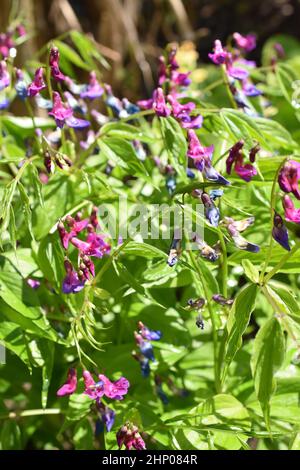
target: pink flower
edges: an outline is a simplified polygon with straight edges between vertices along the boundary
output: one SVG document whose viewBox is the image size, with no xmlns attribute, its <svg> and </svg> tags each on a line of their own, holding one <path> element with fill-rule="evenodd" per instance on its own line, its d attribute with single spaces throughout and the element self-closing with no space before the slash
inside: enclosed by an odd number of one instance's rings
<svg viewBox="0 0 300 470">
<path fill-rule="evenodd" d="M 63 293 L 67 294 L 80 292 L 84 287 L 85 283 L 85 279 L 80 278 L 77 272 L 74 270 L 72 265 L 70 261 L 66 260 L 65 261 L 64 263 L 66 272 L 67 273 L 63 281 L 62 288 Z"/>
<path fill-rule="evenodd" d="M 248 52 L 252 51 L 256 46 L 256 36 L 253 34 L 249 34 L 243 37 L 240 33 L 236 32 L 232 35 L 238 47 Z"/>
<path fill-rule="evenodd" d="M 279 175 L 278 180 L 279 185 L 282 190 L 287 193 L 292 192 L 296 198 L 300 200 L 300 192 L 298 183 L 300 178 L 300 163 L 291 159 L 290 161 L 286 162 L 280 171 Z"/>
<path fill-rule="evenodd" d="M 188 142 L 189 142 L 187 155 L 194 160 L 195 167 L 199 170 L 203 171 L 205 164 L 211 161 L 212 155 L 214 149 L 213 145 L 206 147 L 202 146 L 194 130 L 188 130 Z"/>
<path fill-rule="evenodd" d="M 224 49 L 220 40 L 215 40 L 213 52 L 208 54 L 209 58 L 217 65 L 220 65 L 226 63 L 230 58 L 231 60 L 231 54 Z"/>
<path fill-rule="evenodd" d="M 60 71 L 59 66 L 59 51 L 56 47 L 52 47 L 50 51 L 49 62 L 52 77 L 58 82 L 63 82 L 66 78 L 66 76 Z"/>
<path fill-rule="evenodd" d="M 180 119 L 184 117 L 189 115 L 195 108 L 196 107 L 195 103 L 191 102 L 186 103 L 182 105 L 171 95 L 168 95 L 167 98 L 172 108 L 172 113 L 176 118 Z"/>
<path fill-rule="evenodd" d="M 87 98 L 91 100 L 101 97 L 104 92 L 104 90 L 101 86 L 97 80 L 96 75 L 96 74 L 93 70 L 90 74 L 89 84 L 86 86 L 84 90 L 80 93 L 80 97 L 83 98 Z"/>
<path fill-rule="evenodd" d="M 156 88 L 158 89 L 154 90 L 153 97 L 153 108 L 157 115 L 161 117 L 166 117 L 170 115 L 171 111 L 168 107 L 166 103 L 163 91 L 161 88 Z"/>
<path fill-rule="evenodd" d="M 10 84 L 10 78 L 9 74 L 7 70 L 7 66 L 5 61 L 1 61 L 0 64 L 0 91 L 9 86 Z"/>
<path fill-rule="evenodd" d="M 287 221 L 293 222 L 299 224 L 300 224 L 300 209 L 295 208 L 294 204 L 290 197 L 286 195 L 283 198 L 283 205 L 285 212 L 285 217 Z"/>
<path fill-rule="evenodd" d="M 140 434 L 138 430 L 137 426 L 135 426 L 131 423 L 128 422 L 120 428 L 116 436 L 118 445 L 120 450 L 125 444 L 126 450 L 136 449 L 137 450 L 145 450 L 146 448 L 145 443 Z"/>
<path fill-rule="evenodd" d="M 54 91 L 53 94 L 53 107 L 51 111 L 50 110 L 49 115 L 54 117 L 55 120 L 58 127 L 63 128 L 64 125 L 67 118 L 70 118 L 73 114 L 73 110 L 63 103 L 62 102 L 60 95 L 58 92 Z"/>
<path fill-rule="evenodd" d="M 43 76 L 43 68 L 41 67 L 36 70 L 33 82 L 28 86 L 27 93 L 28 91 L 28 96 L 32 97 L 35 96 L 41 92 L 39 91 L 41 91 L 46 88 L 46 84 L 44 83 Z"/>
<path fill-rule="evenodd" d="M 60 397 L 73 394 L 75 392 L 77 385 L 77 373 L 75 369 L 74 368 L 70 368 L 68 372 L 67 379 L 65 383 L 61 386 L 57 392 L 57 396 Z"/>
<path fill-rule="evenodd" d="M 127 379 L 123 377 L 112 383 L 105 375 L 101 374 L 98 375 L 99 381 L 95 382 L 90 372 L 85 370 L 83 373 L 83 377 L 85 386 L 85 393 L 92 399 L 99 401 L 102 397 L 104 395 L 111 399 L 122 400 L 127 393 L 130 385 Z"/>
</svg>

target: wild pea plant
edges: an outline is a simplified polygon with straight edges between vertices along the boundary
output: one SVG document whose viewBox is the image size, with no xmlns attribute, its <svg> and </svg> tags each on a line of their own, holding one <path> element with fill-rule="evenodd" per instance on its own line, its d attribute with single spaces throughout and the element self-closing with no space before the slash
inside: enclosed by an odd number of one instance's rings
<svg viewBox="0 0 300 470">
<path fill-rule="evenodd" d="M 217 39 L 210 55 L 211 65 L 198 67 L 192 44 L 170 45 L 158 60 L 157 86 L 150 98 L 134 103 L 119 97 L 101 79 L 103 68 L 108 66 L 91 39 L 75 31 L 47 45 L 36 58 L 20 68 L 15 67 L 18 45 L 28 39 L 24 26 L 16 25 L 1 35 L 0 101 L 1 105 L 1 205 L 0 338 L 6 350 L 6 363 L 1 366 L 1 448 L 152 449 L 299 449 L 300 323 L 298 300 L 300 249 L 298 235 L 300 190 L 299 118 L 296 80 L 300 75 L 299 44 L 287 37 L 271 38 L 264 47 L 260 67 L 250 57 L 256 45 L 256 36 L 234 33 L 225 46 Z M 81 70 L 87 81 L 81 84 L 75 75 Z M 178 218 L 189 216 L 189 226 L 178 223 Z M 164 218 L 167 207 L 174 211 L 174 217 Z M 164 204 L 162 213 L 152 210 Z"/>
</svg>

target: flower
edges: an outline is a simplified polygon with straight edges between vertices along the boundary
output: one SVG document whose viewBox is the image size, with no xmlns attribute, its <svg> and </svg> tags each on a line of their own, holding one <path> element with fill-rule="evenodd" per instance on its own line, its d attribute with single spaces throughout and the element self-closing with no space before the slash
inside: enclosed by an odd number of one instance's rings
<svg viewBox="0 0 300 470">
<path fill-rule="evenodd" d="M 111 108 L 114 113 L 119 117 L 122 112 L 123 111 L 124 111 L 122 103 L 118 98 L 113 95 L 111 86 L 106 84 L 105 83 L 104 87 L 106 94 L 106 98 L 105 102 L 107 106 Z"/>
<path fill-rule="evenodd" d="M 0 98 L 0 110 L 7 109 L 9 107 L 10 103 L 10 101 L 6 98 Z"/>
<path fill-rule="evenodd" d="M 144 340 L 144 339 L 140 333 L 139 335 L 136 331 L 134 334 L 136 342 L 137 346 L 138 345 L 141 352 L 146 358 L 154 362 L 155 362 L 155 359 L 152 344 L 148 341 Z"/>
<path fill-rule="evenodd" d="M 50 50 L 49 63 L 52 77 L 58 82 L 62 82 L 65 81 L 66 77 L 60 70 L 59 67 L 59 52 L 58 48 L 54 47 L 53 46 Z"/>
<path fill-rule="evenodd" d="M 286 195 L 283 198 L 283 205 L 285 212 L 285 220 L 299 224 L 300 224 L 300 209 L 295 208 L 294 204 L 290 197 Z"/>
<path fill-rule="evenodd" d="M 174 238 L 171 244 L 171 245 L 167 261 L 167 264 L 171 267 L 172 267 L 176 264 L 181 253 L 181 240 L 179 239 Z"/>
<path fill-rule="evenodd" d="M 101 419 L 106 428 L 106 429 L 108 433 L 111 429 L 114 423 L 115 419 L 115 414 L 114 410 L 113 410 L 107 406 L 106 406 L 101 403 L 97 403 L 97 409 L 100 413 L 101 417 Z"/>
<path fill-rule="evenodd" d="M 32 288 L 33 289 L 38 289 L 40 286 L 40 281 L 30 278 L 28 278 L 27 281 L 28 286 Z"/>
<path fill-rule="evenodd" d="M 16 77 L 15 89 L 18 97 L 22 100 L 25 100 L 27 96 L 27 87 L 22 70 L 18 69 L 15 69 Z"/>
<path fill-rule="evenodd" d="M 138 323 L 139 333 L 144 339 L 152 341 L 157 341 L 161 339 L 162 335 L 161 331 L 157 330 L 151 330 L 140 321 Z"/>
<path fill-rule="evenodd" d="M 231 174 L 232 167 L 234 164 L 234 170 L 237 175 L 247 182 L 251 181 L 251 180 L 257 173 L 255 167 L 251 164 L 244 164 L 244 157 L 242 151 L 244 145 L 244 141 L 240 139 L 229 151 L 229 155 L 226 161 L 226 170 L 228 174 Z M 255 155 L 258 150 L 251 149 L 250 154 L 252 161 L 255 159 Z"/>
<path fill-rule="evenodd" d="M 139 362 L 141 370 L 142 376 L 145 378 L 149 377 L 150 373 L 150 368 L 149 359 L 148 359 L 144 356 L 142 354 L 135 352 L 137 351 L 132 351 L 132 356 L 135 360 Z"/>
<path fill-rule="evenodd" d="M 73 394 L 75 391 L 77 387 L 77 373 L 75 369 L 74 368 L 70 368 L 68 372 L 67 379 L 65 383 L 61 386 L 57 392 L 57 396 L 60 397 Z"/>
<path fill-rule="evenodd" d="M 300 200 L 300 192 L 298 183 L 300 178 L 300 163 L 293 160 L 288 160 L 283 166 L 279 173 L 278 180 L 279 185 L 282 190 L 287 193 L 292 192 L 297 199 Z"/>
<path fill-rule="evenodd" d="M 182 128 L 187 129 L 198 129 L 202 127 L 203 121 L 203 116 L 199 115 L 198 115 L 194 117 L 186 116 L 182 117 L 180 123 Z"/>
<path fill-rule="evenodd" d="M 63 127 L 65 123 L 66 119 L 72 117 L 73 113 L 72 109 L 66 105 L 62 103 L 62 101 L 59 93 L 55 91 L 53 93 L 53 107 L 51 111 L 50 110 L 49 115 L 54 117 L 55 120 L 58 127 L 63 128 Z"/>
<path fill-rule="evenodd" d="M 67 273 L 63 281 L 62 289 L 63 293 L 67 294 L 71 293 L 75 293 L 79 292 L 84 288 L 85 280 L 81 279 L 80 279 L 78 274 L 74 269 L 70 261 L 66 260 L 65 259 L 64 265 Z"/>
<path fill-rule="evenodd" d="M 242 83 L 242 89 L 245 95 L 250 97 L 254 97 L 259 96 L 262 94 L 262 91 L 258 89 L 255 85 L 250 82 L 248 81 L 250 80 L 244 79 Z"/>
<path fill-rule="evenodd" d="M 282 247 L 288 251 L 290 251 L 290 248 L 288 240 L 288 233 L 287 229 L 284 224 L 282 218 L 279 214 L 275 212 L 274 214 L 273 223 L 272 235 L 275 241 L 281 245 Z"/>
<path fill-rule="evenodd" d="M 188 130 L 188 148 L 187 155 L 194 160 L 195 167 L 199 170 L 203 171 L 205 163 L 210 162 L 213 153 L 214 147 L 213 145 L 206 147 L 202 146 L 194 130 Z"/>
<path fill-rule="evenodd" d="M 212 297 L 213 300 L 217 303 L 223 306 L 226 305 L 232 305 L 233 303 L 233 299 L 226 299 L 223 295 L 219 294 L 214 294 Z"/>
<path fill-rule="evenodd" d="M 9 74 L 7 70 L 7 66 L 5 61 L 3 59 L 0 63 L 0 91 L 2 91 L 2 90 L 10 85 L 10 78 Z"/>
<path fill-rule="evenodd" d="M 249 52 L 256 48 L 256 36 L 253 34 L 249 34 L 243 37 L 240 33 L 236 32 L 233 35 L 234 41 L 235 39 L 236 44 L 239 48 L 244 50 L 247 52 Z"/>
<path fill-rule="evenodd" d="M 72 111 L 78 112 L 82 114 L 85 114 L 87 111 L 87 107 L 84 101 L 82 100 L 78 101 L 70 92 L 66 91 L 64 93 L 64 97 L 65 97 L 68 103 L 69 107 L 70 107 L 74 110 Z"/>
<path fill-rule="evenodd" d="M 122 103 L 126 112 L 130 115 L 132 115 L 138 113 L 140 110 L 139 106 L 138 106 L 135 104 L 130 102 L 127 98 L 123 98 L 122 101 Z"/>
<path fill-rule="evenodd" d="M 131 423 L 128 422 L 120 428 L 116 435 L 117 443 L 120 449 L 125 446 L 126 450 L 130 450 L 133 448 L 137 450 L 145 450 L 146 448 L 145 443 L 142 438 L 138 430 L 137 426 L 135 426 Z"/>
<path fill-rule="evenodd" d="M 258 245 L 248 242 L 244 237 L 239 234 L 243 231 L 254 222 L 254 218 L 252 217 L 238 221 L 236 221 L 229 217 L 224 217 L 222 223 L 226 228 L 234 243 L 238 248 L 244 250 L 255 253 L 261 249 Z"/>
<path fill-rule="evenodd" d="M 201 199 L 203 204 L 205 208 L 205 213 L 206 217 L 213 226 L 216 227 L 218 226 L 220 216 L 220 212 L 219 210 L 215 205 L 207 193 L 203 192 L 201 195 Z"/>
<path fill-rule="evenodd" d="M 112 383 L 105 375 L 101 374 L 98 375 L 99 381 L 96 383 L 88 370 L 83 371 L 83 376 L 85 387 L 84 393 L 92 399 L 99 401 L 104 395 L 111 399 L 122 400 L 127 393 L 130 385 L 127 379 L 123 377 Z"/>
<path fill-rule="evenodd" d="M 231 56 L 231 54 L 224 49 L 220 40 L 215 40 L 213 52 L 208 54 L 209 58 L 217 65 L 220 65 L 225 63 Z"/>
<path fill-rule="evenodd" d="M 89 80 L 89 84 L 87 85 L 83 91 L 81 91 L 80 96 L 82 98 L 86 98 L 92 100 L 101 97 L 104 92 L 103 88 L 99 83 L 97 79 L 96 74 L 93 70 L 90 74 Z"/>
<path fill-rule="evenodd" d="M 156 88 L 158 89 L 154 90 L 153 97 L 153 108 L 157 115 L 161 117 L 166 117 L 170 115 L 172 111 L 168 107 L 166 103 L 163 91 L 161 88 Z"/>
<path fill-rule="evenodd" d="M 41 67 L 36 70 L 33 82 L 28 86 L 27 90 L 28 96 L 33 97 L 40 93 L 40 91 L 41 91 L 46 88 L 46 84 L 44 83 L 43 74 L 43 68 Z"/>
</svg>

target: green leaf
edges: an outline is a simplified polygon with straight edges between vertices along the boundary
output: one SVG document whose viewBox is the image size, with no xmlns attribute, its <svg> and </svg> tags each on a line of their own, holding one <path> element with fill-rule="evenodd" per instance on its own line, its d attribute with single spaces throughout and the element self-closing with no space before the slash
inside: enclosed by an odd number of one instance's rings
<svg viewBox="0 0 300 470">
<path fill-rule="evenodd" d="M 270 404 L 269 406 L 270 399 L 276 388 L 276 381 L 274 377 L 276 372 L 280 367 L 283 362 L 285 353 L 285 341 L 282 329 L 277 319 L 273 317 L 268 320 L 260 329 L 254 341 L 254 348 L 251 363 L 251 367 L 254 380 L 256 394 L 261 406 L 265 418 L 266 424 L 269 428 Z"/>
<path fill-rule="evenodd" d="M 149 244 L 130 241 L 124 248 L 122 251 L 122 255 L 132 255 L 150 259 L 159 258 L 166 258 L 167 256 L 164 252 L 154 246 Z"/>
<path fill-rule="evenodd" d="M 72 63 L 72 64 L 81 68 L 85 70 L 89 71 L 90 69 L 89 65 L 84 61 L 82 59 L 70 46 L 65 43 L 58 40 L 54 41 L 55 46 L 59 49 L 61 57 Z"/>
<path fill-rule="evenodd" d="M 255 284 L 259 282 L 259 272 L 257 268 L 252 264 L 250 260 L 244 259 L 246 260 L 242 260 L 242 264 L 245 274 L 251 282 L 255 283 Z"/>
<path fill-rule="evenodd" d="M 299 79 L 292 68 L 286 63 L 278 63 L 275 69 L 276 77 L 283 95 L 286 99 L 288 103 L 292 105 L 292 96 L 295 90 L 294 89 L 292 85 L 297 79 Z"/>
<path fill-rule="evenodd" d="M 187 143 L 186 138 L 178 122 L 172 117 L 168 117 L 166 118 L 160 118 L 160 123 L 161 127 L 162 135 L 172 163 L 177 171 L 182 172 L 182 167 L 185 168 L 187 164 Z"/>
<path fill-rule="evenodd" d="M 238 295 L 237 295 L 229 313 L 227 324 L 227 328 L 228 336 L 227 334 L 225 360 L 228 366 L 230 364 L 236 353 L 241 346 L 242 342 L 242 336 L 244 333 L 250 320 L 251 314 L 255 307 L 255 302 L 258 289 L 256 285 L 252 284 L 246 286 L 239 291 Z"/>
<path fill-rule="evenodd" d="M 5 421 L 2 427 L 0 441 L 0 449 L 3 450 L 18 450 L 22 449 L 21 442 L 21 434 L 20 429 L 17 423 L 13 420 L 8 420 L 6 421 Z"/>
<path fill-rule="evenodd" d="M 106 134 L 110 136 L 115 137 L 121 138 L 129 140 L 138 140 L 142 142 L 146 142 L 150 143 L 153 142 L 153 138 L 148 136 L 143 130 L 138 127 L 126 123 L 120 122 L 109 122 L 101 127 L 101 135 Z"/>
<path fill-rule="evenodd" d="M 92 428 L 90 423 L 87 419 L 83 419 L 76 425 L 74 430 L 73 439 L 75 446 L 76 450 L 92 450 L 94 449 L 93 440 L 94 436 Z"/>
</svg>

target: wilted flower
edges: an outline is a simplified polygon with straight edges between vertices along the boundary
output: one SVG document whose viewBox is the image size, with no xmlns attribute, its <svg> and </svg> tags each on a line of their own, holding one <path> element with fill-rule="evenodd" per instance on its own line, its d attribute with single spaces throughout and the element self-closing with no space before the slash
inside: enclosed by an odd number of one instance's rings
<svg viewBox="0 0 300 470">
<path fill-rule="evenodd" d="M 199 298 L 195 300 L 191 299 L 189 299 L 187 303 L 188 304 L 188 308 L 192 310 L 198 310 L 202 309 L 205 304 L 205 299 L 203 298 Z"/>
<path fill-rule="evenodd" d="M 290 197 L 286 195 L 283 198 L 283 205 L 285 212 L 285 217 L 287 221 L 293 222 L 299 224 L 300 222 L 300 209 L 295 208 L 294 204 Z"/>
<path fill-rule="evenodd" d="M 212 247 L 207 244 L 199 235 L 195 234 L 192 240 L 193 242 L 197 244 L 200 251 L 201 256 L 209 261 L 214 262 L 219 258 L 221 253 L 220 251 L 219 244 L 217 244 Z"/>
<path fill-rule="evenodd" d="M 219 294 L 214 294 L 212 297 L 213 300 L 217 303 L 223 306 L 225 305 L 229 305 L 228 306 L 233 304 L 233 299 L 226 299 L 223 295 Z"/>
<path fill-rule="evenodd" d="M 280 187 L 283 191 L 287 193 L 292 192 L 296 198 L 300 200 L 300 192 L 298 183 L 300 178 L 300 163 L 294 160 L 290 160 L 285 163 L 281 169 L 279 174 L 278 181 Z"/>
<path fill-rule="evenodd" d="M 167 261 L 167 264 L 171 267 L 172 267 L 176 264 L 181 253 L 181 240 L 179 239 L 173 239 L 170 249 Z"/>
<path fill-rule="evenodd" d="M 75 369 L 74 368 L 70 368 L 68 372 L 67 379 L 65 383 L 61 386 L 57 392 L 57 396 L 60 397 L 73 394 L 75 391 L 77 387 L 77 373 Z"/>
<path fill-rule="evenodd" d="M 252 51 L 256 46 L 256 36 L 253 34 L 249 34 L 243 37 L 240 33 L 236 32 L 232 35 L 238 47 L 248 52 Z"/>
<path fill-rule="evenodd" d="M 287 229 L 284 224 L 282 218 L 279 214 L 275 212 L 274 214 L 273 223 L 272 235 L 275 241 L 281 245 L 282 247 L 288 251 L 290 251 L 290 248 L 288 240 L 288 233 Z"/>
<path fill-rule="evenodd" d="M 236 221 L 229 217 L 225 217 L 221 223 L 226 227 L 228 232 L 232 238 L 235 245 L 240 249 L 252 252 L 257 252 L 261 249 L 258 245 L 248 242 L 244 237 L 239 234 L 243 231 L 248 227 L 254 222 L 254 218 L 252 217 L 238 221 Z"/>
<path fill-rule="evenodd" d="M 199 313 L 197 316 L 195 324 L 196 324 L 196 326 L 202 330 L 203 330 L 205 325 L 204 326 L 204 321 L 202 315 Z"/>
<path fill-rule="evenodd" d="M 201 197 L 202 202 L 205 208 L 205 213 L 206 217 L 213 226 L 216 227 L 218 226 L 220 216 L 220 212 L 218 208 L 215 205 L 208 194 L 204 192 L 202 192 Z"/>
<path fill-rule="evenodd" d="M 97 98 L 101 97 L 104 92 L 103 88 L 100 84 L 97 79 L 96 74 L 93 70 L 91 73 L 90 71 L 89 83 L 83 91 L 81 91 L 80 96 L 81 98 L 93 100 Z"/>
</svg>

